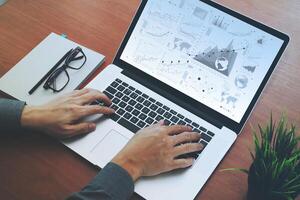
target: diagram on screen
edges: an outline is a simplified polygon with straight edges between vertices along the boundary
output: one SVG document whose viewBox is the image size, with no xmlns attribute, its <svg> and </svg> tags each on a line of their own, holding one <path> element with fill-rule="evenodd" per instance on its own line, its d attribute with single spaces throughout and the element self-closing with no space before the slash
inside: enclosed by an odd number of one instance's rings
<svg viewBox="0 0 300 200">
<path fill-rule="evenodd" d="M 260 82 L 266 73 L 267 67 L 271 65 L 267 60 L 272 60 L 277 48 L 271 47 L 275 41 L 265 33 L 253 27 L 215 9 L 198 0 L 167 0 L 165 1 L 153 0 L 148 3 L 146 11 L 143 15 L 125 49 L 124 53 L 126 61 L 155 77 L 201 102 L 214 108 L 218 111 L 225 115 L 239 119 L 249 103 L 247 99 L 251 100 Z"/>
</svg>

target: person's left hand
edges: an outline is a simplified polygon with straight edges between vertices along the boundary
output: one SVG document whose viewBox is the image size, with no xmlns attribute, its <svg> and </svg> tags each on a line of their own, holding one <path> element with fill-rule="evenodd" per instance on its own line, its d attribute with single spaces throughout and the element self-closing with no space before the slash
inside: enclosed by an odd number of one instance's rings
<svg viewBox="0 0 300 200">
<path fill-rule="evenodd" d="M 93 105 L 89 105 L 96 100 L 100 100 L 104 102 L 108 107 L 111 103 L 111 100 L 104 94 L 96 90 L 90 89 L 84 89 L 82 90 L 76 90 L 71 93 L 58 98 L 44 105 L 40 106 L 25 106 L 21 118 L 21 124 L 23 127 L 32 128 L 40 130 L 45 133 L 54 137 L 63 139 L 82 134 L 86 134 L 95 130 L 96 124 L 89 122 L 80 122 L 81 119 L 88 116 L 96 114 L 113 114 L 114 110 L 105 106 Z"/>
</svg>

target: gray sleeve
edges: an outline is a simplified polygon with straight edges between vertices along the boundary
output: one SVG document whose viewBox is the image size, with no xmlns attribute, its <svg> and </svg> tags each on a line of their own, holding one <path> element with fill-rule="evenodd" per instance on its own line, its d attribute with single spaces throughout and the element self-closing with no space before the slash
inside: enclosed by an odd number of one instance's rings
<svg viewBox="0 0 300 200">
<path fill-rule="evenodd" d="M 5 134 L 7 130 L 16 130 L 16 131 L 21 129 L 21 124 L 20 122 L 23 109 L 25 105 L 25 102 L 15 100 L 5 99 L 1 99 L 0 97 L 0 135 L 1 133 Z"/>
<path fill-rule="evenodd" d="M 128 172 L 116 164 L 110 163 L 105 166 L 95 178 L 85 187 L 79 192 L 73 194 L 66 200 L 94 200 L 98 199 L 105 200 L 128 200 L 132 195 L 134 191 L 134 184 L 132 179 Z"/>
</svg>

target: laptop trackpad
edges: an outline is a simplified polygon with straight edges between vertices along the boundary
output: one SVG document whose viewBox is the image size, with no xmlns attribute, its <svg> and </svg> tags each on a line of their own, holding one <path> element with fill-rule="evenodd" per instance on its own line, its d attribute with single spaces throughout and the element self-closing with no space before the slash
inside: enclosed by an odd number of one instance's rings
<svg viewBox="0 0 300 200">
<path fill-rule="evenodd" d="M 116 131 L 112 129 L 107 133 L 105 137 L 94 146 L 91 151 L 93 157 L 101 159 L 101 163 L 106 163 L 110 162 L 113 157 L 126 145 L 129 139 L 123 135 Z"/>
</svg>

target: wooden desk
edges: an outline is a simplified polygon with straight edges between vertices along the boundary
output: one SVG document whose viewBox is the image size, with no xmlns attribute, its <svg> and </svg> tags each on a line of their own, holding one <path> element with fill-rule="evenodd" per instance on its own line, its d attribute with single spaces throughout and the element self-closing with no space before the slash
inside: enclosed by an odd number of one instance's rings
<svg viewBox="0 0 300 200">
<path fill-rule="evenodd" d="M 10 0 L 4 6 L 0 7 L 0 77 L 4 74 L 45 37 L 52 31 L 58 33 L 66 33 L 73 40 L 107 56 L 107 60 L 104 66 L 108 65 L 112 60 L 132 18 L 140 0 L 48 0 Z M 279 65 L 250 118 L 241 135 L 230 151 L 202 190 L 195 199 L 204 200 L 244 200 L 247 190 L 247 176 L 238 173 L 220 172 L 220 169 L 232 167 L 249 167 L 250 161 L 248 147 L 252 146 L 251 124 L 255 125 L 259 122 L 265 122 L 268 118 L 271 110 L 276 117 L 282 112 L 286 110 L 290 119 L 299 126 L 300 122 L 299 114 L 300 84 L 299 80 L 300 68 L 298 60 L 300 56 L 300 17 L 299 13 L 300 7 L 300 0 L 249 0 L 245 1 L 227 0 L 217 0 L 225 5 L 285 32 L 291 36 L 291 42 Z M 21 136 L 0 137 L 0 199 L 62 199 L 72 192 L 77 191 L 89 182 L 92 177 L 96 175 L 97 171 L 93 166 L 73 153 L 56 141 L 42 135 L 31 133 L 25 133 Z M 135 195 L 132 199 L 140 199 Z"/>
</svg>

